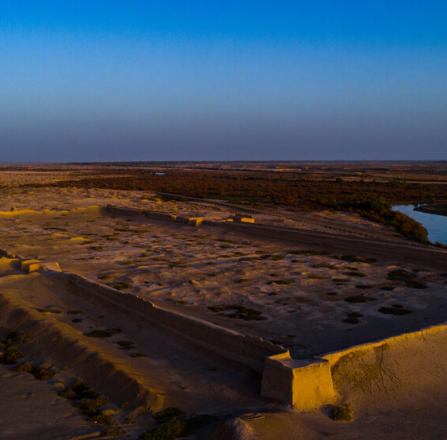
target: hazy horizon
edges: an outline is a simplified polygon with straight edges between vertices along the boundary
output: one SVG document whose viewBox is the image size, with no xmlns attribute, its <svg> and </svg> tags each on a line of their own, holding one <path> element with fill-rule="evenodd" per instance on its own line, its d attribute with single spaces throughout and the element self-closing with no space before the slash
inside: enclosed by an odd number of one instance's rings
<svg viewBox="0 0 447 440">
<path fill-rule="evenodd" d="M 18 0 L 0 8 L 0 139 L 2 163 L 59 162 L 282 160 L 302 161 L 359 160 L 447 160 L 447 154 L 447 43 L 447 6 L 435 1 L 344 2 L 342 8 L 327 0 L 318 2 L 290 1 L 224 2 L 134 1 L 58 2 L 47 0 L 36 2 Z"/>
</svg>

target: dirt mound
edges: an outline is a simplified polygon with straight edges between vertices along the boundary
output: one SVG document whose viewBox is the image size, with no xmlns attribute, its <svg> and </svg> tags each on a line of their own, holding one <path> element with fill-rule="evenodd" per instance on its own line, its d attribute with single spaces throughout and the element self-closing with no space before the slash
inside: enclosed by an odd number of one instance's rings
<svg viewBox="0 0 447 440">
<path fill-rule="evenodd" d="M 13 328 L 32 335 L 31 339 L 27 343 L 27 352 L 31 354 L 48 353 L 51 361 L 71 370 L 77 375 L 111 398 L 118 403 L 129 402 L 134 410 L 139 411 L 153 408 L 157 409 L 163 406 L 163 398 L 143 386 L 127 372 L 116 365 L 103 354 L 82 343 L 71 327 L 67 326 L 51 317 L 44 316 L 28 308 L 13 298 L 3 294 L 0 299 L 1 324 L 8 328 Z"/>
</svg>

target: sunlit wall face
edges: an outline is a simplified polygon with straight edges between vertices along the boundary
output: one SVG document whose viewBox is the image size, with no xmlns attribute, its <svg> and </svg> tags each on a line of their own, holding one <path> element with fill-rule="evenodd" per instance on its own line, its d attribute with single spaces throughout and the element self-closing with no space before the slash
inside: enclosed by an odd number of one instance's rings
<svg viewBox="0 0 447 440">
<path fill-rule="evenodd" d="M 440 1 L 346 2 L 265 1 L 186 2 L 182 1 L 16 1 L 0 4 L 0 161 L 50 161 L 299 159 L 447 159 L 447 5 Z"/>
</svg>

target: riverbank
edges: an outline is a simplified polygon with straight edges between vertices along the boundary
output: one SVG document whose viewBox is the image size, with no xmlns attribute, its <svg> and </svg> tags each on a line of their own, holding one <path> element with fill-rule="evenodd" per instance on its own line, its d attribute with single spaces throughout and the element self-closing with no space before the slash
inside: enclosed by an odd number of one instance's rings
<svg viewBox="0 0 447 440">
<path fill-rule="evenodd" d="M 428 235 L 428 239 L 433 243 L 438 242 L 445 245 L 447 244 L 447 220 L 446 218 L 447 214 L 431 215 L 435 212 L 427 212 L 421 209 L 416 209 L 413 205 L 408 204 L 404 205 L 395 205 L 391 208 L 395 211 L 399 211 L 414 219 L 427 229 Z M 438 206 L 442 204 L 434 204 L 430 205 L 423 205 L 423 209 L 429 206 Z"/>
<path fill-rule="evenodd" d="M 413 210 L 422 212 L 436 215 L 447 216 L 447 203 L 443 203 L 443 204 L 439 203 L 439 204 L 424 205 L 414 208 L 416 209 Z"/>
</svg>

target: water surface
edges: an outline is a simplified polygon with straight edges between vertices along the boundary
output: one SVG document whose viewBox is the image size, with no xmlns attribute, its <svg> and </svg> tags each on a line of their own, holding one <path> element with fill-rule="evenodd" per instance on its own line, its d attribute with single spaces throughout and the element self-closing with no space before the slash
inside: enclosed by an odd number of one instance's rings
<svg viewBox="0 0 447 440">
<path fill-rule="evenodd" d="M 391 208 L 395 211 L 398 211 L 407 215 L 420 223 L 427 229 L 428 233 L 428 238 L 431 242 L 435 243 L 437 241 L 444 244 L 447 244 L 447 216 L 443 216 L 439 215 L 431 214 L 419 211 L 414 211 L 415 205 L 396 205 Z"/>
</svg>

